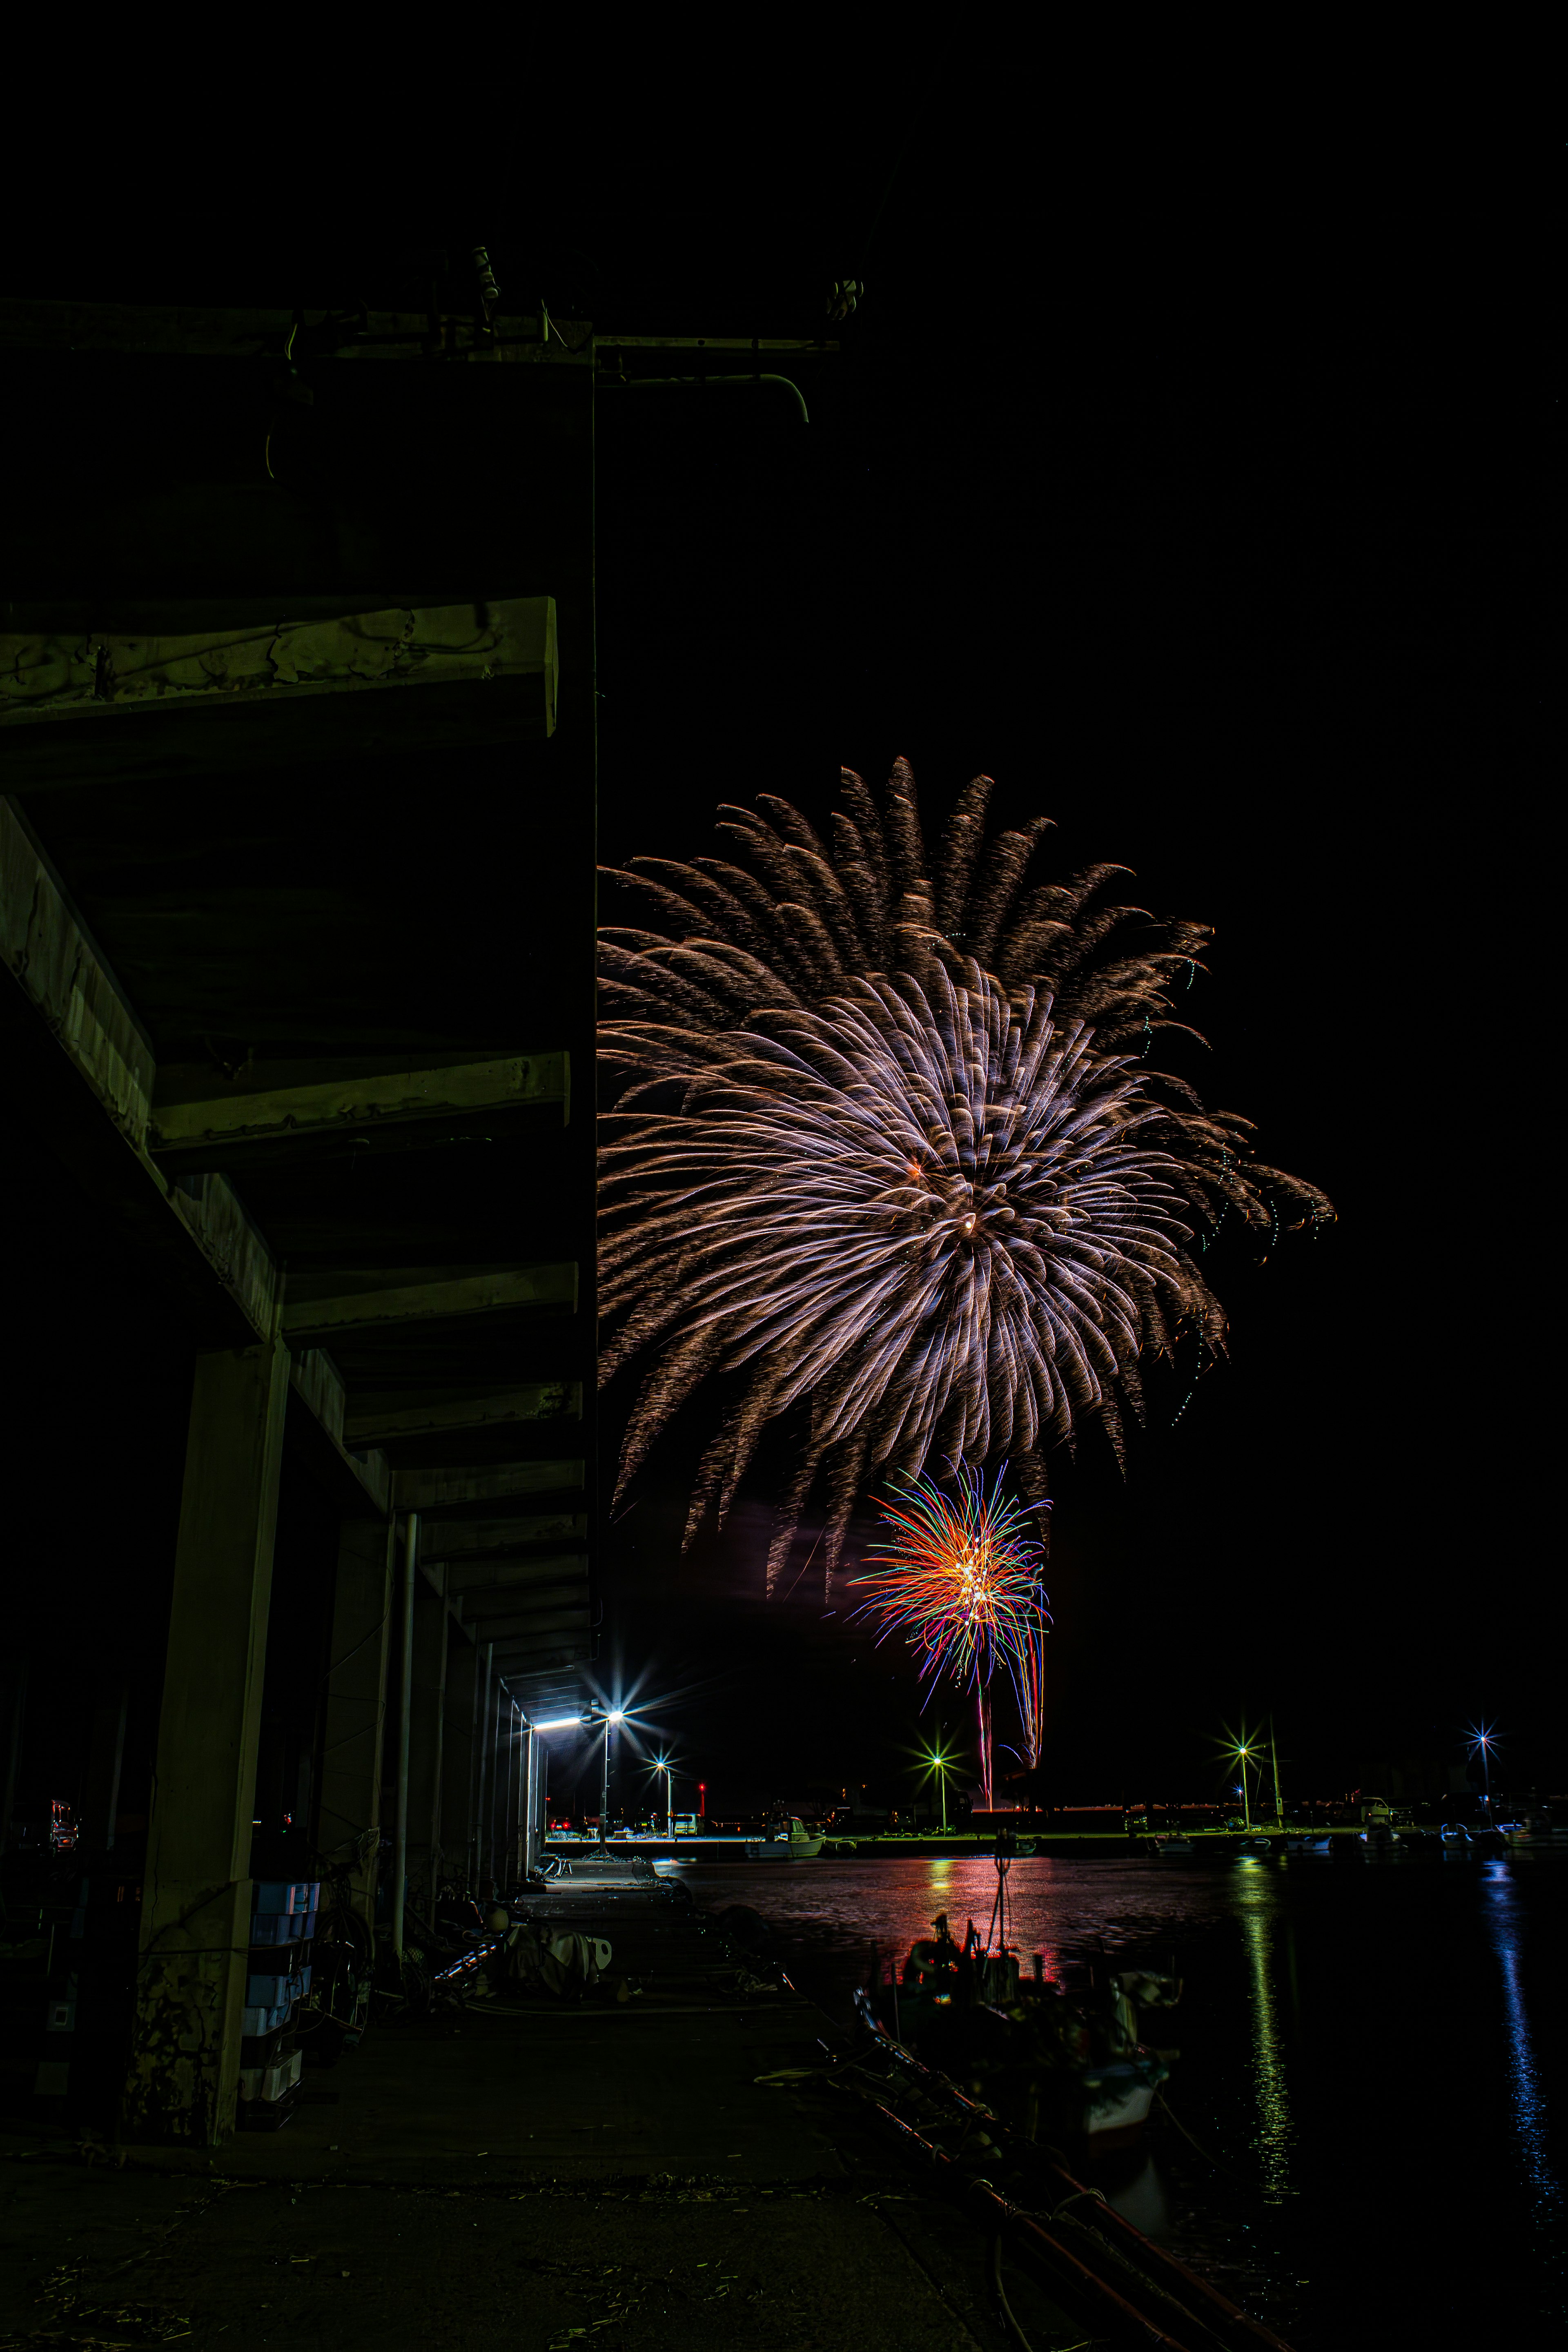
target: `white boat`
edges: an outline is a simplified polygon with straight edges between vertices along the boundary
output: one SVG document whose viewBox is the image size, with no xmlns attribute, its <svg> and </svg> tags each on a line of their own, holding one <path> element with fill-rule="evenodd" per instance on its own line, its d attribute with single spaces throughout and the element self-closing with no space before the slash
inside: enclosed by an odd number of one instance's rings
<svg viewBox="0 0 1568 2352">
<path fill-rule="evenodd" d="M 1193 1843 L 1180 1833 L 1158 1836 L 1153 1842 L 1152 1851 L 1155 1857 L 1190 1856 L 1194 1851 Z"/>
<path fill-rule="evenodd" d="M 771 1831 L 765 1840 L 747 1844 L 744 1850 L 747 1861 L 801 1861 L 816 1857 L 825 1843 L 822 1833 L 808 1833 L 800 1819 L 792 1817 Z"/>
<path fill-rule="evenodd" d="M 1328 1833 L 1287 1838 L 1287 1853 L 1330 1854 L 1332 1850 L 1332 1839 Z"/>
</svg>

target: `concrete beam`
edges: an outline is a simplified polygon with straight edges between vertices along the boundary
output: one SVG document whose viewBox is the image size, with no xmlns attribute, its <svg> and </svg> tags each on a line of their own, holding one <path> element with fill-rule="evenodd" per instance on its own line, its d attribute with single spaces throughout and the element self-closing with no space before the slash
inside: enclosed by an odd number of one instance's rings
<svg viewBox="0 0 1568 2352">
<path fill-rule="evenodd" d="M 382 751 L 393 739 L 405 752 L 435 746 L 453 729 L 488 714 L 507 736 L 554 732 L 557 677 L 555 599 L 539 595 L 426 608 L 396 608 L 320 620 L 269 618 L 263 624 L 163 636 L 117 635 L 78 628 L 0 631 L 0 732 L 9 788 L 27 791 L 84 782 L 149 781 L 296 758 L 320 759 Z"/>
<path fill-rule="evenodd" d="M 0 1001 L 0 1022 L 8 1033 L 12 1112 L 28 1116 L 132 1244 L 163 1260 L 204 1346 L 241 1345 L 273 1334 L 278 1283 L 271 1257 L 234 1193 L 220 1176 L 172 1185 L 146 1150 L 155 1071 L 150 1041 L 78 916 L 51 865 L 15 806 L 0 800 L 0 961 L 16 984 Z M 41 1097 L 37 1109 L 17 1098 Z"/>
<path fill-rule="evenodd" d="M 426 1512 L 437 1508 L 506 1501 L 541 1493 L 564 1493 L 584 1486 L 585 1464 L 579 1459 L 431 1468 L 399 1469 L 395 1474 L 397 1507 Z"/>
<path fill-rule="evenodd" d="M 291 1295 L 284 1308 L 283 1328 L 286 1337 L 354 1335 L 429 1320 L 531 1308 L 576 1307 L 578 1269 L 573 1262 L 459 1275 L 449 1269 L 390 1270 L 366 1274 L 332 1295 L 313 1297 Z"/>
<path fill-rule="evenodd" d="M 556 1602 L 534 1611 L 487 1620 L 483 1626 L 484 1639 L 494 1646 L 498 1662 L 525 1646 L 532 1647 L 542 1637 L 588 1632 L 588 1606 L 585 1597 L 574 1606 Z"/>
<path fill-rule="evenodd" d="M 306 1349 L 290 1359 L 290 1382 L 296 1407 L 289 1416 L 289 1440 L 305 1465 L 335 1498 L 342 1516 L 384 1517 L 392 1508 L 390 1471 L 384 1454 L 367 1449 L 361 1457 L 350 1454 L 342 1444 L 345 1391 L 339 1370 L 324 1350 Z"/>
<path fill-rule="evenodd" d="M 433 1398 L 427 1402 L 385 1407 L 370 1401 L 345 1418 L 344 1438 L 351 1447 L 393 1444 L 428 1437 L 494 1430 L 524 1423 L 582 1418 L 582 1382 L 566 1381 L 488 1391 L 456 1399 Z"/>
<path fill-rule="evenodd" d="M 207 1091 L 193 1098 L 172 1098 L 166 1094 L 167 1072 L 159 1074 L 146 1132 L 149 1148 L 166 1171 L 224 1167 L 336 1137 L 363 1139 L 368 1130 L 447 1119 L 482 1111 L 489 1118 L 520 1109 L 559 1108 L 563 1124 L 569 1117 L 569 1055 L 564 1051 L 465 1061 L 444 1067 L 358 1075 L 347 1073 L 304 1082 L 268 1085 L 265 1067 L 221 1095 L 212 1091 L 212 1072 L 202 1072 Z"/>
<path fill-rule="evenodd" d="M 511 1552 L 521 1546 L 553 1539 L 587 1538 L 586 1514 L 547 1514 L 500 1519 L 460 1518 L 421 1521 L 420 1538 L 421 1559 L 426 1561 L 460 1559 L 478 1554 Z"/>
<path fill-rule="evenodd" d="M 587 321 L 548 319 L 539 312 L 497 315 L 492 332 L 481 332 L 477 341 L 472 312 L 437 316 L 434 343 L 428 313 L 353 310 L 311 325 L 289 309 L 247 309 L 122 303 L 9 296 L 0 300 L 0 349 L 76 354 L 107 353 L 161 354 L 248 362 L 284 355 L 288 346 L 294 361 L 451 358 L 580 366 L 592 363 L 593 329 Z M 748 338 L 735 347 L 755 348 Z"/>
<path fill-rule="evenodd" d="M 485 1593 L 521 1591 L 552 1579 L 587 1576 L 587 1555 L 584 1552 L 553 1555 L 543 1559 L 526 1556 L 503 1556 L 473 1561 L 450 1563 L 445 1568 L 445 1589 L 450 1595 L 462 1597 L 470 1613 L 480 1605 L 476 1596 Z"/>
<path fill-rule="evenodd" d="M 495 1675 L 508 1686 L 544 1674 L 594 1661 L 596 1648 L 591 1633 L 576 1640 L 545 1644 L 536 1648 L 521 1642 L 497 1646 L 493 1661 Z"/>
<path fill-rule="evenodd" d="M 19 811 L 0 799 L 0 962 L 11 977 L 0 980 L 0 1029 L 7 1049 L 12 1108 L 41 1131 L 132 1248 L 166 1275 L 176 1309 L 196 1344 L 206 1349 L 270 1341 L 276 1326 L 279 1276 L 273 1258 L 232 1188 L 218 1173 L 170 1181 L 146 1148 L 157 1076 L 150 1041 Z M 385 1464 L 352 1462 L 344 1450 L 342 1383 L 329 1359 L 307 1350 L 289 1368 L 295 1392 L 321 1425 L 320 1467 L 351 1508 L 385 1509 Z"/>
<path fill-rule="evenodd" d="M 559 1568 L 552 1577 L 522 1588 L 510 1586 L 480 1589 L 464 1596 L 469 1629 L 477 1638 L 488 1641 L 500 1638 L 496 1629 L 501 1621 L 513 1622 L 542 1612 L 555 1612 L 566 1606 L 587 1609 L 589 1585 L 585 1562 L 580 1574 L 562 1574 Z"/>
</svg>

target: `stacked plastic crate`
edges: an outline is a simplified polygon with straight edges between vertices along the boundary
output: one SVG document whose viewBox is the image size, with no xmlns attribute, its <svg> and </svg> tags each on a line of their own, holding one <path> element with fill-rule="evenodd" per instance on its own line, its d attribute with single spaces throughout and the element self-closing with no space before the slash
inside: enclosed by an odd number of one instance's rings
<svg viewBox="0 0 1568 2352">
<path fill-rule="evenodd" d="M 250 1947 L 244 2015 L 237 2124 L 241 2129 L 279 2129 L 288 2121 L 297 2103 L 302 2055 L 296 2043 L 295 2006 L 310 1989 L 311 1943 L 316 1926 L 321 1882 L 257 1881 L 250 1929 Z"/>
</svg>

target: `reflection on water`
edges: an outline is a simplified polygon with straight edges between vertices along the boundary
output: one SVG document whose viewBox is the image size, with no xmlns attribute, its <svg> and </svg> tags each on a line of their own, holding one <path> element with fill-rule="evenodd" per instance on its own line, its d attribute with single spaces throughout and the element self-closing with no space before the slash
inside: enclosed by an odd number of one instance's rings
<svg viewBox="0 0 1568 2352">
<path fill-rule="evenodd" d="M 679 1865 L 697 1901 L 714 1910 L 740 1901 L 764 1911 L 771 1920 L 844 1947 L 906 1949 L 944 1911 L 959 1941 L 970 1917 L 984 1933 L 996 1896 L 996 1873 L 989 1856 L 957 1855 L 769 1864 L 759 1868 L 702 1863 Z M 1038 1950 L 1049 1975 L 1068 1962 L 1100 1953 L 1166 1944 L 1190 1927 L 1235 1914 L 1231 1872 L 1170 1869 L 1139 1855 L 1089 1864 L 1047 1857 L 1016 1859 L 1007 1878 L 1008 1940 L 1026 1957 Z"/>
<path fill-rule="evenodd" d="M 1522 1981 L 1522 1938 L 1517 1892 L 1507 1863 L 1488 1864 L 1484 1880 L 1488 1923 L 1502 1977 L 1509 2074 L 1516 2135 L 1536 2234 L 1560 2268 L 1562 2261 L 1561 2229 L 1563 2200 L 1561 2185 L 1548 2158 L 1548 2111 L 1533 2042 Z"/>
<path fill-rule="evenodd" d="M 1543 1994 L 1550 1965 L 1568 1945 L 1568 1866 L 1440 1856 L 1161 1861 L 1132 1851 L 1091 1859 L 1018 1857 L 1008 1876 L 1009 1942 L 1059 1978 L 1100 1957 L 1183 1977 L 1183 2004 L 1155 2038 L 1179 2043 L 1167 2110 L 1156 2108 L 1147 2147 L 1104 2183 L 1113 2203 L 1305 2352 L 1389 2352 L 1394 2346 L 1522 2345 L 1563 2341 L 1563 2159 L 1550 2126 L 1568 2111 L 1568 2020 Z M 990 1919 L 997 1882 L 988 1857 L 953 1854 L 755 1866 L 680 1864 L 679 1874 L 708 1911 L 747 1903 L 772 1921 L 806 1987 L 843 2021 L 874 1942 L 885 1964 L 945 1912 L 956 1936 Z M 1366 2229 L 1374 2216 L 1383 2251 L 1369 2263 Z"/>
<path fill-rule="evenodd" d="M 1237 1873 L 1237 1900 L 1248 1960 L 1252 2064 L 1259 2128 L 1252 2143 L 1258 2156 L 1264 2197 L 1275 2204 L 1292 2193 L 1290 2161 L 1294 2135 L 1287 2093 L 1285 2059 L 1277 2018 L 1270 1967 L 1272 1934 L 1278 1902 L 1272 1873 L 1266 1864 L 1243 1862 Z"/>
</svg>

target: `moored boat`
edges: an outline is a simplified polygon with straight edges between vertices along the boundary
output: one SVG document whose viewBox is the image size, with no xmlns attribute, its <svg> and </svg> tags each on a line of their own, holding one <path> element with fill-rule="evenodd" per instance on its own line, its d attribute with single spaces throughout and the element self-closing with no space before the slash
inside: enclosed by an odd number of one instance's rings
<svg viewBox="0 0 1568 2352">
<path fill-rule="evenodd" d="M 937 1935 L 914 1944 L 896 1981 L 879 1982 L 860 2000 L 865 2013 L 923 2062 L 982 2096 L 1022 2137 L 1096 2156 L 1130 2146 L 1139 2138 L 1175 2053 L 1149 2047 L 1140 2039 L 1139 2007 L 1171 2007 L 1181 1993 L 1178 1980 L 1142 1970 L 1094 1971 L 1087 1988 L 1071 1990 L 1044 1974 L 1042 1956 L 1036 1955 L 1034 1976 L 1021 1975 L 1014 1950 L 988 1951 L 971 1922 L 962 1948 L 951 1937 L 944 1916 L 936 1921 Z"/>
<path fill-rule="evenodd" d="M 822 1834 L 808 1832 L 798 1818 L 792 1817 L 771 1830 L 764 1840 L 747 1844 L 744 1850 L 746 1860 L 753 1862 L 778 1861 L 797 1861 L 816 1858 L 825 1842 Z"/>
</svg>

